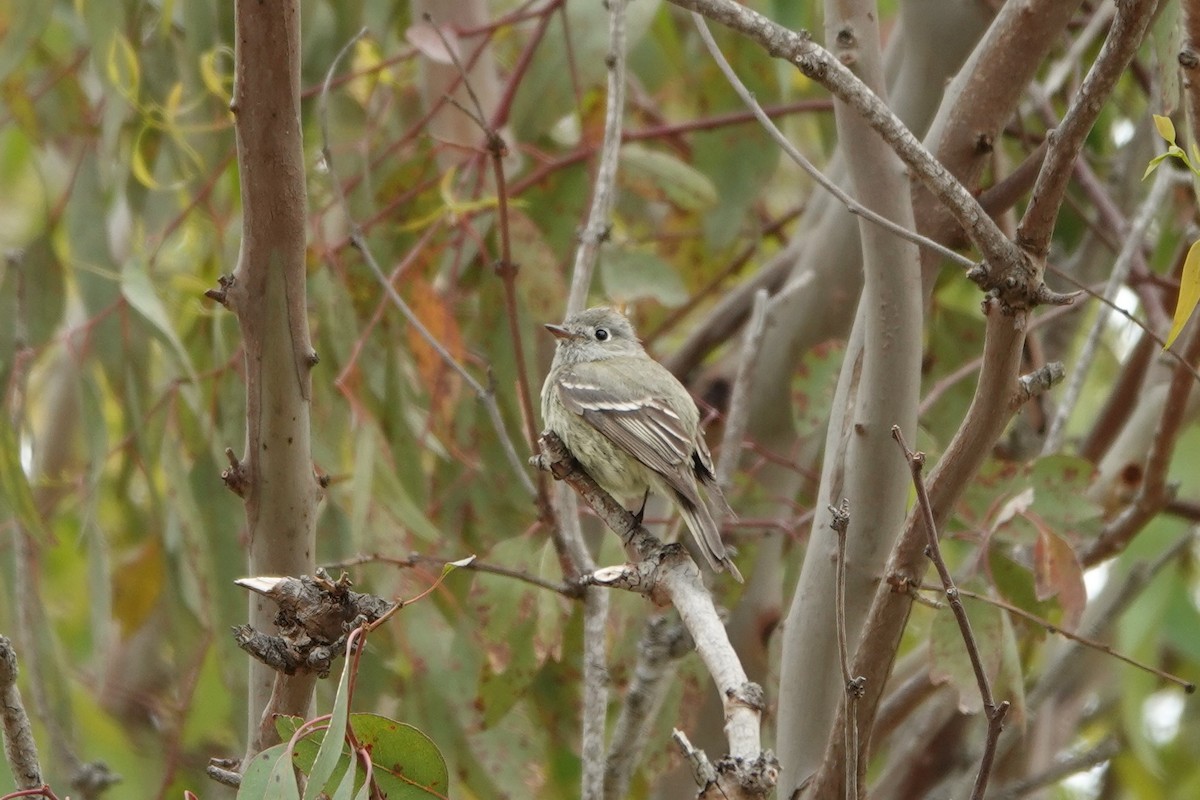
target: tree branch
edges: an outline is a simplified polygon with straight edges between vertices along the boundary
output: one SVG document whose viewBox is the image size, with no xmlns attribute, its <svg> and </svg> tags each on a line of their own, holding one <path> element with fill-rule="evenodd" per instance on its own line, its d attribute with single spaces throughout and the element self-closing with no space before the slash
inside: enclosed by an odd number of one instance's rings
<svg viewBox="0 0 1200 800">
<path fill-rule="evenodd" d="M 643 527 L 635 517 L 606 492 L 590 477 L 554 433 L 545 431 L 540 438 L 542 453 L 534 462 L 571 487 L 621 539 L 633 564 L 600 569 L 591 574 L 590 580 L 599 586 L 611 586 L 641 593 L 658 603 L 672 603 L 696 644 L 697 651 L 716 684 L 724 705 L 729 756 L 718 765 L 723 782 L 720 787 L 732 797 L 761 797 L 775 783 L 778 768 L 772 754 L 761 750 L 760 730 L 764 701 L 761 687 L 749 680 L 739 661 L 697 567 L 680 544 L 663 544 Z"/>
<path fill-rule="evenodd" d="M 693 649 L 693 643 L 685 628 L 669 616 L 657 615 L 648 619 L 637 647 L 638 656 L 612 736 L 612 744 L 606 759 L 604 788 L 606 800 L 623 800 L 627 797 L 631 776 L 643 756 L 653 723 L 670 687 L 669 677 L 676 671 L 672 668 L 677 659 Z"/>
<path fill-rule="evenodd" d="M 792 144 L 765 111 L 734 71 L 719 49 L 702 16 L 693 10 L 692 17 L 704 44 L 731 86 L 770 136 L 789 158 L 794 162 L 819 185 L 844 205 L 849 212 L 880 226 L 898 237 L 919 245 L 966 269 L 974 268 L 974 262 L 936 241 L 898 224 L 858 201 L 823 173 Z"/>
<path fill-rule="evenodd" d="M 311 371 L 317 362 L 309 336 L 306 293 L 306 186 L 300 115 L 300 9 L 297 0 L 266 5 L 248 0 L 235 2 L 236 41 L 233 103 L 243 218 L 241 248 L 235 273 L 222 284 L 227 306 L 237 315 L 245 343 L 247 430 L 245 450 L 236 472 L 244 481 L 249 544 L 249 574 L 310 574 L 314 567 L 316 504 L 321 492 L 311 466 Z M 273 726 L 261 726 L 261 714 L 271 700 L 276 673 L 262 665 L 251 662 L 248 756 L 278 741 Z M 308 674 L 285 679 L 281 711 L 302 715 L 308 710 L 315 678 Z M 251 597 L 249 623 L 258 630 L 272 630 L 274 613 L 260 597 Z"/>
<path fill-rule="evenodd" d="M 1168 502 L 1173 492 L 1168 486 L 1166 478 L 1174 451 L 1185 422 L 1188 399 L 1194 385 L 1191 365 L 1200 360 L 1200 325 L 1194 319 L 1181 362 L 1176 366 L 1167 390 L 1166 400 L 1144 466 L 1140 484 L 1134 498 L 1121 513 L 1116 516 L 1080 555 L 1080 562 L 1086 569 L 1120 552 Z"/>
<path fill-rule="evenodd" d="M 1017 229 L 1016 240 L 1021 247 L 1042 261 L 1048 253 L 1051 237 L 1073 170 L 1073 165 L 1088 135 L 1119 78 L 1134 56 L 1154 15 L 1159 0 L 1127 0 L 1117 4 L 1117 12 L 1113 24 L 1096 60 L 1092 65 L 1058 128 L 1048 133 L 1047 154 L 1024 215 Z"/>
<path fill-rule="evenodd" d="M 3 731 L 5 753 L 9 768 L 18 789 L 30 789 L 44 785 L 38 754 L 29 719 L 25 711 L 17 685 L 18 667 L 16 655 L 11 642 L 6 636 L 0 636 L 0 725 Z"/>
<path fill-rule="evenodd" d="M 726 415 L 716 472 L 717 483 L 727 492 L 740 457 L 748 421 L 750 390 L 754 383 L 758 360 L 757 356 L 764 336 L 768 298 L 766 290 L 760 289 L 755 295 L 753 309 L 745 331 Z"/>
<path fill-rule="evenodd" d="M 950 211 L 983 256 L 983 262 L 967 273 L 969 277 L 1001 300 L 1006 312 L 1025 310 L 1037 304 L 1070 302 L 1070 297 L 1050 292 L 1041 281 L 1041 271 L 1024 252 L 1009 240 L 983 209 L 973 195 L 936 159 L 878 96 L 833 55 L 812 40 L 806 32 L 793 32 L 750 9 L 728 0 L 672 0 L 675 4 L 739 31 L 760 45 L 772 56 L 785 59 L 859 113 L 869 126 L 877 132 L 914 174 Z"/>
</svg>

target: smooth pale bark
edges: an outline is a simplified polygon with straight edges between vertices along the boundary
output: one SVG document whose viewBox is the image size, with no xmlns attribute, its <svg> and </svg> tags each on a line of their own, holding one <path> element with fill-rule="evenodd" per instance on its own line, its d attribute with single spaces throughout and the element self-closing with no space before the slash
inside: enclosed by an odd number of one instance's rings
<svg viewBox="0 0 1200 800">
<path fill-rule="evenodd" d="M 915 246 L 864 220 L 857 222 L 865 282 L 841 373 L 827 436 L 817 510 L 800 579 L 783 627 L 777 754 L 783 766 L 779 793 L 788 797 L 820 764 L 844 687 L 837 642 L 835 578 L 837 543 L 827 506 L 848 500 L 851 514 L 847 535 L 845 616 L 848 642 L 853 649 L 871 600 L 876 576 L 880 573 L 905 514 L 909 477 L 891 441 L 891 426 L 915 429 L 920 377 L 923 300 L 919 255 Z M 838 134 L 854 196 L 876 212 L 910 230 L 915 228 L 910 181 L 900 159 L 855 111 L 839 100 L 834 103 Z M 872 0 L 832 0 L 826 3 L 826 41 L 875 93 L 886 99 L 882 51 L 877 23 L 878 13 Z"/>
<path fill-rule="evenodd" d="M 270 3 L 240 0 L 236 4 L 236 79 L 233 102 L 243 213 L 242 238 L 239 261 L 226 292 L 226 304 L 236 313 L 244 338 L 247 403 L 246 451 L 232 477 L 244 495 L 248 530 L 250 575 L 305 575 L 314 571 L 315 519 L 319 490 L 313 471 L 310 443 L 310 370 L 315 362 L 306 317 L 305 256 L 306 189 L 300 118 L 300 5 L 298 0 L 280 0 Z M 270 745 L 275 737 L 273 725 L 261 723 L 269 703 L 273 712 L 307 715 L 315 677 L 283 676 L 272 697 L 276 672 L 253 660 L 250 667 L 248 722 L 250 753 Z M 259 631 L 274 631 L 275 605 L 259 594 L 251 594 L 249 624 Z"/>
</svg>

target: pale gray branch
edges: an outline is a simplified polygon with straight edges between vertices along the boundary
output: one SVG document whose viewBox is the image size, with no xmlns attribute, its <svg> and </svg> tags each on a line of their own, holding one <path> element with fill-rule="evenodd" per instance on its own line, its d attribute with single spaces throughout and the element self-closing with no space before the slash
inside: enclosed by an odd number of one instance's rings
<svg viewBox="0 0 1200 800">
<path fill-rule="evenodd" d="M 1061 447 L 1067 421 L 1073 411 L 1099 347 L 1100 340 L 1109 319 L 1109 308 L 1115 301 L 1128 276 L 1156 214 L 1161 210 L 1168 191 L 1175 182 L 1172 177 L 1174 170 L 1164 164 L 1157 172 L 1155 180 L 1140 209 L 1132 222 L 1122 247 L 1116 258 L 1103 294 L 1106 304 L 1101 304 L 1083 345 L 1048 431 L 1042 450 L 1042 456 L 1057 452 Z"/>
<path fill-rule="evenodd" d="M 608 239 L 611 224 L 610 217 L 615 200 L 616 180 L 622 132 L 625 96 L 626 30 L 625 12 L 628 0 L 607 0 L 610 14 L 610 46 L 607 62 L 608 72 L 605 128 L 589 214 L 579 236 L 579 246 L 576 250 L 566 316 L 582 311 L 586 307 L 589 288 L 601 245 Z"/>
</svg>

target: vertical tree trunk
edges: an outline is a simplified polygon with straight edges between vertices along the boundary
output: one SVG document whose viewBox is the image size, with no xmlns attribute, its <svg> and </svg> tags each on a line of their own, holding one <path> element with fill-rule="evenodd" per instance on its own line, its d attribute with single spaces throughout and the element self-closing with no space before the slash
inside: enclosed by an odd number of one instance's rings
<svg viewBox="0 0 1200 800">
<path fill-rule="evenodd" d="M 311 573 L 314 567 L 315 513 L 320 491 L 312 470 L 310 446 L 310 370 L 316 360 L 310 341 L 306 316 L 305 263 L 306 186 L 300 120 L 300 0 L 238 0 L 236 4 L 236 79 L 233 101 L 243 212 L 243 234 L 238 265 L 225 295 L 228 306 L 236 313 L 244 336 L 247 400 L 247 433 L 244 459 L 232 469 L 231 486 L 244 495 L 249 539 L 249 575 L 297 575 Z M 314 684 L 310 676 L 281 677 L 275 687 L 275 673 L 262 664 L 251 662 L 248 705 L 250 753 L 273 742 L 273 726 L 263 712 L 305 714 Z M 251 595 L 249 621 L 257 630 L 273 630 L 274 608 L 260 595 Z"/>
<path fill-rule="evenodd" d="M 864 282 L 837 389 L 825 447 L 826 455 L 808 550 L 783 629 L 777 747 L 781 764 L 780 795 L 789 796 L 820 768 L 839 705 L 845 695 L 837 635 L 835 577 L 838 547 L 828 507 L 849 501 L 850 525 L 847 533 L 844 614 L 849 653 L 854 653 L 877 581 L 906 514 L 908 481 L 898 454 L 889 451 L 891 425 L 914 430 L 917 420 L 923 311 L 919 253 L 916 247 L 871 223 L 858 220 Z M 910 181 L 898 157 L 847 104 L 835 100 L 835 119 L 851 185 L 859 201 L 909 229 L 915 228 Z M 830 47 L 881 97 L 886 98 L 877 9 L 872 0 L 825 0 L 826 38 Z M 851 796 L 839 782 L 832 794 Z M 861 730 L 857 739 L 865 748 L 869 737 Z M 839 761 L 859 756 L 841 751 Z"/>
</svg>

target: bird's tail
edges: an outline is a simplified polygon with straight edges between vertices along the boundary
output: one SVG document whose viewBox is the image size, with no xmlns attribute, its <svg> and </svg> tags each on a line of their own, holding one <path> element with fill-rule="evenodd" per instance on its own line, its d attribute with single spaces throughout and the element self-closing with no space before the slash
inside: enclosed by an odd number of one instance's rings
<svg viewBox="0 0 1200 800">
<path fill-rule="evenodd" d="M 673 493 L 682 517 L 705 558 L 711 567 L 717 571 L 727 570 L 738 583 L 745 583 L 742 575 L 728 555 L 721 538 L 719 525 L 708 504 L 702 501 L 698 502 L 685 496 L 676 490 Z M 727 510 L 728 505 L 721 496 L 721 502 Z"/>
</svg>

